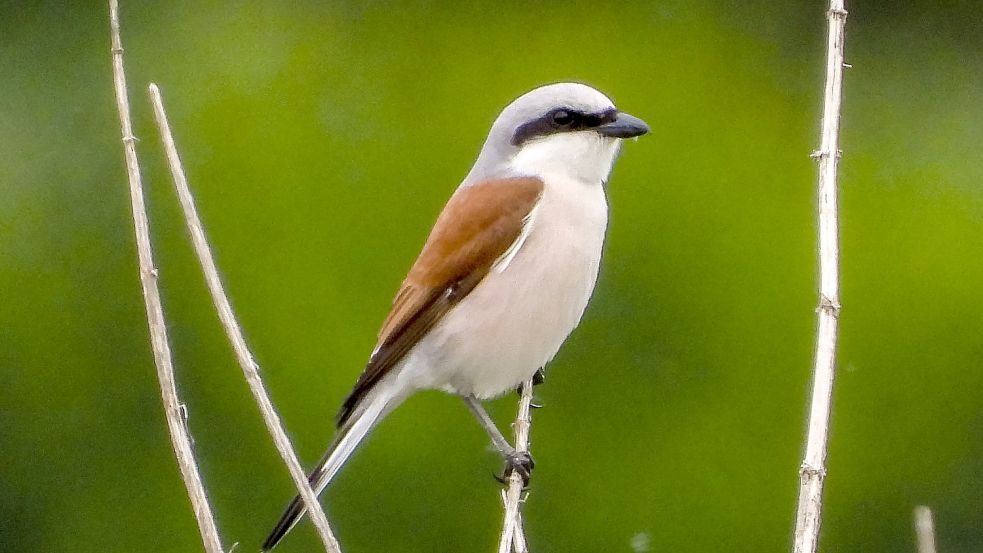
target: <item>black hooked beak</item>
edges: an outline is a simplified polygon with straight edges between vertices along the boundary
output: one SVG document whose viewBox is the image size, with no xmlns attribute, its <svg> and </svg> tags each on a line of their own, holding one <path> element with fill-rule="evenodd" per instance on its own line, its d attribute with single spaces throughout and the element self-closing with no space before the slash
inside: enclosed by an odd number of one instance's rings
<svg viewBox="0 0 983 553">
<path fill-rule="evenodd" d="M 642 120 L 636 117 L 626 113 L 618 112 L 615 120 L 604 124 L 595 128 L 598 133 L 605 136 L 620 138 L 630 138 L 640 136 L 650 132 L 650 127 Z"/>
</svg>

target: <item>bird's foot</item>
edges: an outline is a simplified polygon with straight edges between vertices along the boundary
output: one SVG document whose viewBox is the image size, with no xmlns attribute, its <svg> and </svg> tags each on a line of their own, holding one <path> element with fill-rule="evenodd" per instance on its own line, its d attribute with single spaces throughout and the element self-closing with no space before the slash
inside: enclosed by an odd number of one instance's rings
<svg viewBox="0 0 983 553">
<path fill-rule="evenodd" d="M 506 465 L 502 477 L 495 476 L 496 480 L 503 484 L 508 484 L 512 473 L 518 474 L 522 479 L 523 483 L 523 489 L 528 487 L 532 471 L 535 465 L 533 458 L 528 452 L 520 451 L 516 451 L 505 456 Z"/>
<path fill-rule="evenodd" d="M 544 370 L 540 367 L 534 374 L 532 378 L 532 382 L 534 386 L 536 386 L 545 383 L 545 374 Z M 534 402 L 529 406 L 536 409 L 543 407 L 543 405 L 539 403 Z M 522 386 L 520 385 L 516 390 L 517 395 L 522 396 Z"/>
</svg>

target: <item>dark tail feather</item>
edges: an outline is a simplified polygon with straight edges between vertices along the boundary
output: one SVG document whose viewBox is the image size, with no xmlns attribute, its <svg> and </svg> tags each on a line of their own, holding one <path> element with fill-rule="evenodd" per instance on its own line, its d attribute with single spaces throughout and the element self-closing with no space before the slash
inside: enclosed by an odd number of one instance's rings
<svg viewBox="0 0 983 553">
<path fill-rule="evenodd" d="M 273 529 L 271 533 L 266 539 L 262 546 L 262 551 L 265 552 L 272 550 L 299 520 L 304 513 L 305 509 L 302 501 L 299 495 L 293 499 L 280 519 Z"/>
<path fill-rule="evenodd" d="M 306 512 L 306 507 L 299 494 L 294 497 L 262 546 L 262 552 L 266 552 L 272 550 L 283 538 L 300 520 Z M 326 462 L 334 449 L 334 443 L 332 445 L 308 476 L 308 481 L 317 496 L 320 491 L 318 488 L 319 480 Z"/>
<path fill-rule="evenodd" d="M 315 495 L 319 495 L 354 451 L 357 446 L 374 425 L 387 413 L 390 408 L 394 408 L 405 396 L 392 396 L 388 389 L 377 387 L 363 399 L 356 411 L 342 426 L 328 450 L 308 477 L 310 483 Z M 306 512 L 306 507 L 300 497 L 296 495 L 261 548 L 265 552 L 274 548 L 285 535 L 296 525 Z"/>
</svg>

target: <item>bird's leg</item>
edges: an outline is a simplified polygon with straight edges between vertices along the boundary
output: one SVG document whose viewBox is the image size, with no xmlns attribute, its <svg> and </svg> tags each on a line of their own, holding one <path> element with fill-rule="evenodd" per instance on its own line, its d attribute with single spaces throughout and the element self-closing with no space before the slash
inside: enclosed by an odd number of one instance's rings
<svg viewBox="0 0 983 553">
<path fill-rule="evenodd" d="M 517 472 L 523 479 L 524 486 L 527 486 L 534 466 L 534 462 L 530 454 L 524 451 L 518 451 L 513 447 L 499 430 L 480 402 L 472 394 L 463 398 L 465 402 L 489 436 L 493 444 L 506 461 L 506 466 L 503 477 L 498 480 L 505 482 L 513 472 Z"/>
<path fill-rule="evenodd" d="M 478 421 L 488 434 L 493 444 L 500 453 L 505 457 L 514 454 L 516 450 L 512 447 L 485 410 L 482 404 L 472 394 L 463 398 L 465 402 Z"/>
</svg>

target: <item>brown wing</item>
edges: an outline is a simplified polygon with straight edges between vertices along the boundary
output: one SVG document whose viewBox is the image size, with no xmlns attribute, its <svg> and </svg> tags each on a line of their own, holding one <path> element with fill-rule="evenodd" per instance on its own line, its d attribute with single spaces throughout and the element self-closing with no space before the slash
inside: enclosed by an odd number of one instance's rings
<svg viewBox="0 0 983 553">
<path fill-rule="evenodd" d="M 525 219 L 542 196 L 543 182 L 535 178 L 510 178 L 485 181 L 459 190 L 453 195 L 438 218 L 422 251 L 401 286 L 394 300 L 393 306 L 380 331 L 376 349 L 343 406 L 338 417 L 339 426 L 344 423 L 367 392 L 405 356 L 409 351 L 445 314 L 478 285 L 495 263 L 521 235 Z"/>
</svg>

